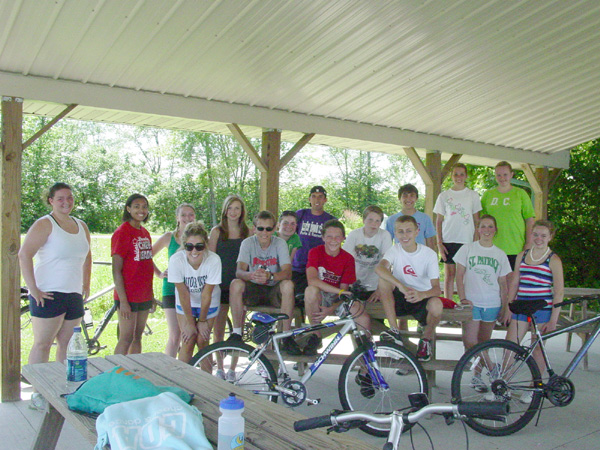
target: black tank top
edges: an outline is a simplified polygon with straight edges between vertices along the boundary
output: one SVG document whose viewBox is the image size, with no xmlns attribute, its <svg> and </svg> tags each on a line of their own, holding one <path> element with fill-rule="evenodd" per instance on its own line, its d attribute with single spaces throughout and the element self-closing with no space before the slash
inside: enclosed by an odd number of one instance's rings
<svg viewBox="0 0 600 450">
<path fill-rule="evenodd" d="M 217 242 L 216 253 L 220 256 L 222 265 L 222 282 L 220 286 L 222 290 L 229 290 L 231 282 L 236 278 L 237 259 L 238 257 L 240 248 L 243 238 L 236 238 L 238 239 L 218 240 Z"/>
</svg>

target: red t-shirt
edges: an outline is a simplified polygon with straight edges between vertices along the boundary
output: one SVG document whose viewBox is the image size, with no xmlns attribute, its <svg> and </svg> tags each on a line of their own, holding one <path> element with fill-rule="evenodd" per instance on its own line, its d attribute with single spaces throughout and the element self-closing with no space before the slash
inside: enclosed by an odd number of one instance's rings
<svg viewBox="0 0 600 450">
<path fill-rule="evenodd" d="M 146 229 L 142 227 L 138 229 L 134 227 L 128 222 L 124 222 L 113 234 L 111 240 L 111 256 L 117 254 L 123 258 L 123 267 L 122 271 L 127 299 L 128 303 L 139 303 L 148 301 L 153 299 L 153 277 L 152 244 L 150 235 Z M 119 300 L 116 289 L 114 292 L 114 299 Z"/>
<path fill-rule="evenodd" d="M 319 279 L 335 287 L 339 287 L 343 283 L 350 285 L 356 281 L 355 268 L 355 262 L 353 256 L 345 250 L 341 249 L 339 254 L 335 257 L 331 256 L 326 253 L 324 245 L 319 245 L 309 251 L 308 256 L 307 268 L 312 266 L 318 270 Z"/>
</svg>

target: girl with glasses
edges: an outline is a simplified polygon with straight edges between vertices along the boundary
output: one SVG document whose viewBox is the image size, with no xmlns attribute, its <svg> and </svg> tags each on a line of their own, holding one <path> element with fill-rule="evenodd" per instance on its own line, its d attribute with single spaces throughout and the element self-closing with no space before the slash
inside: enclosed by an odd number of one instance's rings
<svg viewBox="0 0 600 450">
<path fill-rule="evenodd" d="M 177 318 L 181 332 L 181 344 L 179 354 L 179 360 L 188 363 L 194 353 L 195 345 L 200 349 L 208 345 L 212 329 L 220 307 L 221 260 L 218 255 L 208 250 L 208 236 L 201 222 L 192 222 L 185 227 L 182 237 L 182 249 L 173 255 L 169 260 L 168 275 L 168 281 L 174 284 L 176 289 L 175 294 Z"/>
<path fill-rule="evenodd" d="M 172 283 L 168 282 L 168 270 L 161 272 L 157 268 L 154 273 L 163 280 L 162 295 L 162 302 L 163 308 L 167 322 L 169 335 L 166 346 L 165 353 L 170 356 L 176 357 L 179 349 L 180 339 L 180 332 L 175 309 L 175 287 Z M 175 254 L 181 247 L 183 231 L 186 225 L 196 220 L 195 209 L 190 203 L 181 203 L 176 210 L 176 216 L 177 224 L 175 230 L 167 232 L 160 237 L 153 246 L 153 255 L 159 253 L 163 248 L 167 248 L 169 258 Z"/>
</svg>

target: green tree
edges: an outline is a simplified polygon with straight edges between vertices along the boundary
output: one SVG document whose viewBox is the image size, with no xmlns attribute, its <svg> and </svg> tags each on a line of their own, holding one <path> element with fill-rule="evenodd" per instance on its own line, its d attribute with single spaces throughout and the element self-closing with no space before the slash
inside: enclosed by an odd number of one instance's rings
<svg viewBox="0 0 600 450">
<path fill-rule="evenodd" d="M 600 266 L 594 263 L 598 257 L 596 253 L 600 245 L 600 141 L 598 139 L 578 146 L 571 151 L 571 159 L 569 169 L 563 171 L 551 191 L 549 201 L 549 218 L 557 225 L 557 234 L 550 245 L 562 259 L 565 275 L 566 285 L 574 287 L 600 288 Z"/>
</svg>

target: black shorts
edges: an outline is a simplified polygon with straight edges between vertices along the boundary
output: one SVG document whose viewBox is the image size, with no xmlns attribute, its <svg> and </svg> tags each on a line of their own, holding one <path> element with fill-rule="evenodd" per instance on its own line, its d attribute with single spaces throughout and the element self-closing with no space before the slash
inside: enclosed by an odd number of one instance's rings
<svg viewBox="0 0 600 450">
<path fill-rule="evenodd" d="M 229 305 L 229 289 L 227 289 L 221 288 L 220 303 L 223 304 Z"/>
<path fill-rule="evenodd" d="M 512 255 L 507 255 L 510 265 L 511 272 L 514 271 L 516 259 L 518 255 L 516 254 Z"/>
<path fill-rule="evenodd" d="M 443 243 L 447 251 L 446 261 L 443 261 L 440 257 L 440 261 L 441 263 L 450 264 L 455 264 L 453 258 L 458 250 L 465 244 L 458 243 L 444 242 Z"/>
<path fill-rule="evenodd" d="M 49 292 L 53 294 L 53 299 L 44 299 L 45 306 L 38 305 L 35 299 L 29 294 L 30 310 L 31 316 L 41 318 L 53 318 L 65 314 L 64 320 L 72 320 L 80 318 L 84 316 L 83 298 L 80 293 Z"/>
<path fill-rule="evenodd" d="M 250 307 L 255 306 L 271 306 L 279 308 L 281 307 L 281 297 L 280 282 L 272 286 L 266 285 L 261 285 L 251 282 L 246 282 L 245 289 L 243 295 L 243 304 Z"/>
<path fill-rule="evenodd" d="M 140 302 L 129 302 L 130 307 L 132 312 L 136 312 L 145 311 L 151 309 L 153 305 L 154 301 L 155 300 L 148 300 L 150 301 Z M 118 310 L 120 307 L 120 301 L 114 299 L 114 303 Z"/>
<path fill-rule="evenodd" d="M 308 285 L 307 277 L 305 272 L 292 271 L 292 280 L 294 284 L 295 292 L 296 297 L 301 294 L 302 298 Z M 303 301 L 300 302 L 296 301 L 296 303 L 303 304 Z"/>
<path fill-rule="evenodd" d="M 427 303 L 429 299 L 425 299 L 419 302 L 415 303 L 407 302 L 403 293 L 399 291 L 396 287 L 393 292 L 395 303 L 395 307 L 396 315 L 399 316 L 411 315 L 422 325 L 426 325 L 427 311 Z"/>
<path fill-rule="evenodd" d="M 176 303 L 175 299 L 175 295 L 171 295 L 163 295 L 162 300 L 162 308 L 165 309 L 175 309 L 175 303 Z"/>
</svg>

